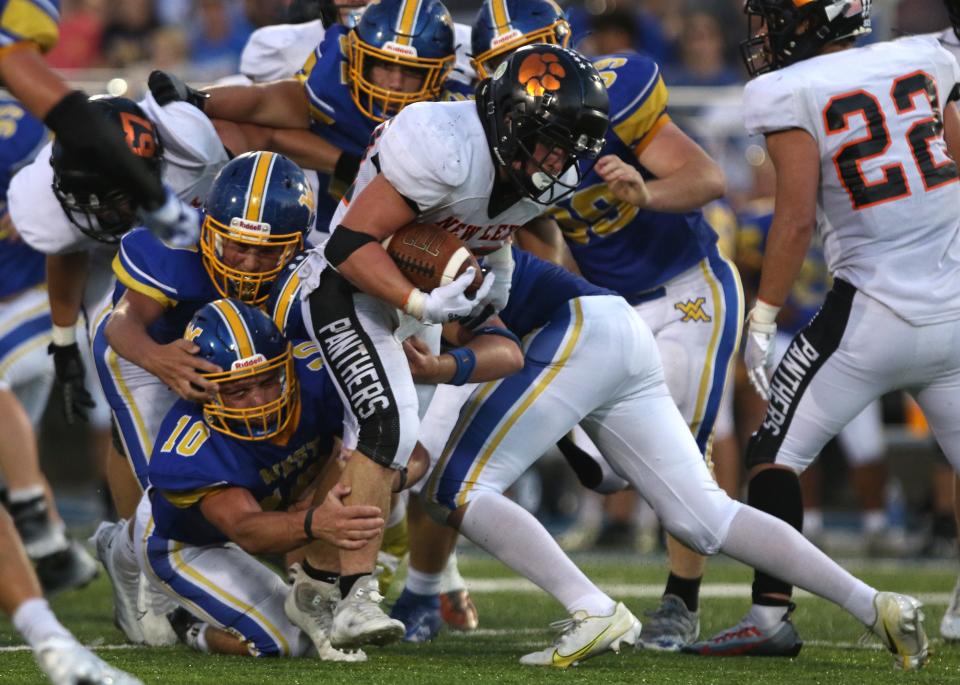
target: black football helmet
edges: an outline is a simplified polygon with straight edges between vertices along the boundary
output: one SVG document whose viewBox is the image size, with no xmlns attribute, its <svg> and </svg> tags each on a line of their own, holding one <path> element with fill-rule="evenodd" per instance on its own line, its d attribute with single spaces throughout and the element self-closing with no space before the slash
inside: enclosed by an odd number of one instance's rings
<svg viewBox="0 0 960 685">
<path fill-rule="evenodd" d="M 50 161 L 54 174 L 53 191 L 69 220 L 85 234 L 101 242 L 115 244 L 137 221 L 136 206 L 130 197 L 95 170 L 84 153 L 64 148 L 56 138 L 53 144 Z M 140 107 L 130 99 L 119 97 L 95 96 L 90 98 L 90 103 L 121 130 L 131 151 L 145 162 L 159 181 L 162 171 L 163 148 L 155 126 Z"/>
<path fill-rule="evenodd" d="M 742 57 L 750 76 L 773 71 L 814 56 L 828 43 L 869 33 L 871 29 L 871 0 L 745 0 L 744 11 L 748 20 L 748 38 L 740 43 Z"/>
<path fill-rule="evenodd" d="M 959 41 L 960 39 L 960 0 L 945 0 L 945 4 L 953 30 Z"/>
<path fill-rule="evenodd" d="M 319 19 L 326 28 L 340 22 L 340 11 L 348 11 L 347 19 L 343 24 L 349 27 L 353 26 L 365 6 L 369 4 L 368 0 L 353 0 L 338 6 L 334 0 L 292 0 L 287 9 L 287 22 L 292 23 L 303 23 Z"/>
<path fill-rule="evenodd" d="M 552 204 L 568 196 L 576 189 L 603 147 L 609 122 L 609 100 L 603 81 L 589 60 L 572 50 L 554 44 L 535 44 L 520 47 L 498 66 L 492 78 L 485 79 L 477 85 L 477 107 L 496 166 L 504 169 L 517 190 L 524 196 L 544 204 Z M 533 154 L 539 142 L 548 150 L 561 150 L 565 155 L 565 163 L 561 172 L 551 172 Z M 568 182 L 560 180 L 571 167 L 578 171 L 575 180 Z M 583 168 L 577 163 L 585 159 L 589 165 Z M 530 161 L 537 170 L 529 173 Z"/>
</svg>

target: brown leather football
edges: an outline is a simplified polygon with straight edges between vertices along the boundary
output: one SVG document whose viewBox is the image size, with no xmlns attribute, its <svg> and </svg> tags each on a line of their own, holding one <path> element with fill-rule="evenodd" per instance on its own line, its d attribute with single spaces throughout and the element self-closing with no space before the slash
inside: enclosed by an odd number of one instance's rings
<svg viewBox="0 0 960 685">
<path fill-rule="evenodd" d="M 410 224 L 401 228 L 383 242 L 384 248 L 393 259 L 402 273 L 420 290 L 428 293 L 435 288 L 450 283 L 471 266 L 475 268 L 474 282 L 464 292 L 472 296 L 482 284 L 483 276 L 477 259 L 457 236 L 434 224 Z"/>
</svg>

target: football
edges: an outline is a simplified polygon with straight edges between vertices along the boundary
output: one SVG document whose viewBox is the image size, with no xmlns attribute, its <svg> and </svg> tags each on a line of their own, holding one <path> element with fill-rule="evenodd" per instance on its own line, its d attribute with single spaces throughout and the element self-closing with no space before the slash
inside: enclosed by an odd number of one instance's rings
<svg viewBox="0 0 960 685">
<path fill-rule="evenodd" d="M 402 273 L 420 290 L 427 292 L 453 281 L 471 266 L 475 268 L 474 282 L 465 290 L 467 295 L 474 295 L 484 280 L 479 263 L 467 246 L 457 236 L 434 224 L 407 224 L 383 242 L 384 248 L 393 259 Z"/>
</svg>

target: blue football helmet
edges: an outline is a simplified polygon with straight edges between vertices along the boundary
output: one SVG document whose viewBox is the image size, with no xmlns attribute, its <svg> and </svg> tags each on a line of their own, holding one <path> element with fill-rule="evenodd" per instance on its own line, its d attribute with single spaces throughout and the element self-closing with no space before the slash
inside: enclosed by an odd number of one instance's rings
<svg viewBox="0 0 960 685">
<path fill-rule="evenodd" d="M 415 102 L 437 99 L 455 58 L 455 47 L 453 21 L 446 7 L 438 0 L 381 0 L 368 6 L 360 17 L 358 23 L 347 36 L 349 73 L 352 97 L 357 107 L 369 117 L 377 121 L 383 121 L 395 115 L 404 107 Z M 407 92 L 379 86 L 372 79 L 371 71 L 374 66 L 398 66 L 407 74 L 421 77 L 419 89 Z"/>
<path fill-rule="evenodd" d="M 198 356 L 219 366 L 224 371 L 202 375 L 219 386 L 215 399 L 203 405 L 204 419 L 210 428 L 242 440 L 266 440 L 280 433 L 288 425 L 298 400 L 298 387 L 292 361 L 291 346 L 267 315 L 256 307 L 234 299 L 220 299 L 207 304 L 197 310 L 184 332 L 184 338 L 199 346 Z M 261 375 L 267 380 L 267 374 L 274 374 L 280 389 L 277 397 L 256 406 L 232 407 L 231 383 Z"/>
<path fill-rule="evenodd" d="M 225 297 L 235 297 L 250 304 L 260 304 L 268 298 L 270 285 L 293 255 L 303 248 L 305 237 L 314 222 L 315 206 L 314 193 L 303 171 L 294 162 L 279 154 L 263 151 L 246 153 L 233 159 L 221 169 L 214 181 L 205 203 L 200 242 L 203 263 L 218 292 Z M 231 266 L 224 259 L 225 241 L 233 241 L 232 250 L 259 250 L 271 256 L 269 268 L 256 272 Z"/>
<path fill-rule="evenodd" d="M 519 47 L 534 43 L 556 44 L 566 47 L 570 38 L 571 30 L 563 11 L 553 0 L 484 0 L 475 20 L 472 30 L 472 62 L 480 80 L 489 77 L 508 54 Z"/>
</svg>

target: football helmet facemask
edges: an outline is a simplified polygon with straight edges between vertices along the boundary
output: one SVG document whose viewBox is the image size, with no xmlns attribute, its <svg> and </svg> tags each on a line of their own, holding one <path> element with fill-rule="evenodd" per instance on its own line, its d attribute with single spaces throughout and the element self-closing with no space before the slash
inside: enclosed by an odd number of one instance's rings
<svg viewBox="0 0 960 685">
<path fill-rule="evenodd" d="M 543 204 L 557 203 L 575 191 L 603 147 L 609 122 L 609 100 L 603 81 L 592 64 L 580 54 L 557 45 L 538 44 L 520 47 L 500 65 L 492 77 L 481 82 L 477 88 L 477 107 L 495 163 L 503 170 L 521 195 Z M 565 162 L 559 172 L 544 167 L 544 153 L 561 154 Z M 575 178 L 564 182 L 562 178 L 571 167 L 576 170 Z"/>
<path fill-rule="evenodd" d="M 304 245 L 305 237 L 314 220 L 315 197 L 308 180 L 298 165 L 280 154 L 260 151 L 245 153 L 233 159 L 221 169 L 214 181 L 204 206 L 205 214 L 201 229 L 200 246 L 203 265 L 217 290 L 223 297 L 235 297 L 247 303 L 260 304 L 269 296 L 270 285 L 287 263 Z M 266 252 L 270 257 L 268 267 L 258 272 L 231 265 L 225 257 L 225 250 Z"/>
<path fill-rule="evenodd" d="M 137 216 L 134 203 L 130 197 L 92 167 L 86 155 L 67 149 L 55 138 L 52 148 L 50 161 L 54 174 L 52 189 L 62 209 L 70 221 L 87 236 L 104 243 L 116 244 L 124 234 L 137 224 Z M 152 174 L 160 181 L 163 162 L 163 147 L 154 124 L 136 103 L 125 97 L 93 96 L 89 100 L 93 107 L 104 114 L 111 123 L 121 130 L 131 151 L 143 160 Z"/>
<path fill-rule="evenodd" d="M 286 428 L 295 411 L 298 400 L 298 386 L 292 360 L 291 344 L 285 340 L 271 319 L 257 308 L 234 299 L 220 299 L 207 304 L 198 309 L 185 329 L 184 338 L 199 346 L 198 356 L 219 366 L 223 372 L 203 373 L 203 377 L 218 384 L 218 391 L 213 399 L 203 405 L 204 420 L 211 429 L 242 440 L 264 440 L 274 437 Z M 250 392 L 251 386 L 262 386 L 261 396 L 251 400 L 243 396 L 243 390 Z M 239 387 L 234 384 L 238 381 L 247 381 Z"/>
<path fill-rule="evenodd" d="M 454 63 L 455 53 L 453 21 L 446 7 L 438 0 L 381 0 L 368 6 L 347 36 L 348 70 L 352 98 L 357 107 L 366 115 L 376 121 L 383 121 L 395 115 L 406 106 L 415 102 L 433 100 L 439 96 L 445 79 Z M 407 92 L 377 85 L 372 78 L 372 69 L 377 66 L 400 69 L 419 80 L 419 88 Z"/>
<path fill-rule="evenodd" d="M 499 64 L 512 51 L 521 46 L 536 43 L 556 44 L 566 47 L 570 39 L 571 29 L 562 10 L 553 0 L 484 0 L 473 25 L 471 34 L 472 62 L 479 80 L 491 76 Z"/>
<path fill-rule="evenodd" d="M 748 25 L 748 38 L 740 43 L 741 55 L 751 77 L 781 68 L 816 55 L 828 43 L 869 33 L 871 29 L 871 0 L 745 0 L 744 7 Z"/>
</svg>

